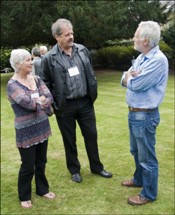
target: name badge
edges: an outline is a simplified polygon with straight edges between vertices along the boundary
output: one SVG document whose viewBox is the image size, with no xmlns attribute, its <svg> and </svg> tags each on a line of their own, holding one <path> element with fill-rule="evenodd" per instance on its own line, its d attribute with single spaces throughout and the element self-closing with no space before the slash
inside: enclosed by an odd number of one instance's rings
<svg viewBox="0 0 175 215">
<path fill-rule="evenodd" d="M 80 74 L 80 73 L 77 66 L 73 67 L 72 67 L 68 69 L 68 70 L 70 77 L 75 76 L 79 74 Z"/>
<path fill-rule="evenodd" d="M 34 93 L 32 94 L 31 95 L 32 100 L 34 98 L 39 98 L 39 93 Z"/>
</svg>

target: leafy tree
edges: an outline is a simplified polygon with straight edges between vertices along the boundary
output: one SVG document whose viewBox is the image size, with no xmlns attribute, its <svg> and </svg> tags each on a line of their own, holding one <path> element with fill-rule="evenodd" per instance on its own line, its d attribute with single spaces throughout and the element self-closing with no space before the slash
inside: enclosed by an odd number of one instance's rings
<svg viewBox="0 0 175 215">
<path fill-rule="evenodd" d="M 45 1 L 2 1 L 1 4 L 1 44 L 6 45 L 14 46 L 29 45 L 37 43 L 39 41 L 47 42 L 52 40 L 51 34 L 48 30 L 48 25 L 50 29 L 50 26 L 53 20 L 53 14 L 56 13 L 55 6 L 55 2 L 51 2 Z"/>
<path fill-rule="evenodd" d="M 168 13 L 171 11 L 171 7 L 167 9 L 166 5 L 161 8 L 159 0 L 149 1 L 151 0 L 140 1 L 135 0 L 123 1 L 111 0 L 94 1 L 90 0 L 78 1 L 61 0 L 57 1 L 34 0 L 26 1 L 7 1 L 1 0 L 1 45 L 6 46 L 11 46 L 16 47 L 24 45 L 32 45 L 36 43 L 44 43 L 52 45 L 56 43 L 51 34 L 51 24 L 59 18 L 65 18 L 70 19 L 74 27 L 75 41 L 83 43 L 89 47 L 103 47 L 107 40 L 119 39 L 123 38 L 127 39 L 133 37 L 134 32 L 140 21 L 149 20 L 157 21 L 161 24 L 164 24 L 167 20 Z"/>
<path fill-rule="evenodd" d="M 163 39 L 165 42 L 166 43 L 173 49 L 170 50 L 172 50 L 170 54 L 170 58 L 169 63 L 170 61 L 170 68 L 171 66 L 174 70 L 175 68 L 175 59 L 174 61 L 175 57 L 175 36 L 174 38 L 175 34 L 175 22 L 173 22 L 169 27 L 164 30 L 166 31 L 163 31 L 162 35 Z"/>
<path fill-rule="evenodd" d="M 169 46 L 173 48 L 174 52 L 175 50 L 175 22 L 173 23 L 167 28 L 165 30 L 162 35 L 163 39 Z"/>
</svg>

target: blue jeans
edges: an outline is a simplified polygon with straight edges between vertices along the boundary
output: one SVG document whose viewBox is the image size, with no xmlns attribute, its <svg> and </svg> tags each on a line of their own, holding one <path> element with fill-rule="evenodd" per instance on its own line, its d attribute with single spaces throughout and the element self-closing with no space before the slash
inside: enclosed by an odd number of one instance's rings
<svg viewBox="0 0 175 215">
<path fill-rule="evenodd" d="M 140 195 L 145 198 L 153 201 L 157 198 L 158 182 L 158 162 L 156 156 L 155 148 L 156 140 L 156 128 L 160 121 L 160 117 L 158 108 L 154 109 L 154 110 L 146 112 L 129 112 L 128 117 L 129 122 L 130 138 L 130 152 L 134 157 L 136 169 L 134 173 L 134 177 L 133 178 L 134 184 L 138 185 L 143 187 L 142 188 Z"/>
</svg>

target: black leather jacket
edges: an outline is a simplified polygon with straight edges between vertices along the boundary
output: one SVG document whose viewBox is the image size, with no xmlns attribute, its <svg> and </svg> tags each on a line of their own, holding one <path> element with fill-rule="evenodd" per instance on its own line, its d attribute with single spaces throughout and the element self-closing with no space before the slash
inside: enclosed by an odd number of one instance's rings
<svg viewBox="0 0 175 215">
<path fill-rule="evenodd" d="M 41 77 L 51 92 L 53 96 L 54 100 L 54 104 L 53 107 L 55 111 L 55 114 L 60 114 L 64 112 L 64 106 L 66 103 L 66 96 L 67 91 L 66 80 L 66 72 L 67 72 L 62 60 L 59 49 L 57 44 L 42 58 L 41 65 L 41 71 L 42 69 Z M 93 104 L 97 97 L 97 81 L 92 67 L 90 54 L 88 50 L 85 46 L 78 44 L 74 43 L 74 45 L 78 48 L 78 52 L 79 56 L 83 63 L 85 69 L 85 73 L 87 82 L 87 95 L 90 99 L 92 103 Z"/>
</svg>

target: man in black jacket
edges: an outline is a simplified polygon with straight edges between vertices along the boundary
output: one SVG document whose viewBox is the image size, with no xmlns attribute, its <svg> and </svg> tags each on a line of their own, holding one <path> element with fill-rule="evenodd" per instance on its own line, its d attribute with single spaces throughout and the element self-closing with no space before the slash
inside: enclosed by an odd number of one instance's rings
<svg viewBox="0 0 175 215">
<path fill-rule="evenodd" d="M 43 57 L 41 65 L 42 65 L 43 79 L 50 90 L 54 98 L 54 105 L 53 105 L 57 121 L 63 139 L 65 150 L 67 167 L 71 175 L 72 180 L 75 182 L 81 182 L 82 180 L 80 172 L 80 164 L 78 159 L 78 155 L 76 143 L 76 121 L 78 122 L 85 142 L 86 149 L 89 160 L 91 172 L 106 178 L 112 177 L 112 174 L 106 171 L 100 161 L 98 149 L 96 122 L 94 108 L 93 104 L 97 97 L 97 81 L 92 66 L 90 54 L 87 48 L 82 45 L 74 43 L 74 38 L 73 27 L 70 21 L 65 19 L 59 19 L 54 23 L 52 25 L 52 34 L 58 43 Z"/>
</svg>

